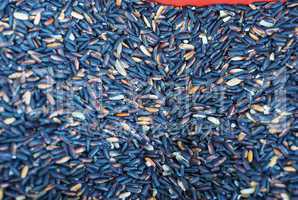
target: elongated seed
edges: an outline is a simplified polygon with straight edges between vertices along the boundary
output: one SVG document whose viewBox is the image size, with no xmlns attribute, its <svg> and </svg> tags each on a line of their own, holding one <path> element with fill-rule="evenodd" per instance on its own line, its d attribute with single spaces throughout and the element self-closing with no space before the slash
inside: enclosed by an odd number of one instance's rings
<svg viewBox="0 0 298 200">
<path fill-rule="evenodd" d="M 229 86 L 234 86 L 239 85 L 242 81 L 243 80 L 236 78 L 234 78 L 230 80 L 225 83 Z"/>
<path fill-rule="evenodd" d="M 70 188 L 70 191 L 76 192 L 81 189 L 82 184 L 79 183 L 75 185 Z"/>
<path fill-rule="evenodd" d="M 4 119 L 4 123 L 8 125 L 9 125 L 15 122 L 16 119 L 13 117 L 8 118 Z"/>
<path fill-rule="evenodd" d="M 62 164 L 67 162 L 71 159 L 70 158 L 69 156 L 66 156 L 56 161 L 57 164 Z"/>
<path fill-rule="evenodd" d="M 250 164 L 253 160 L 253 151 L 251 150 L 249 150 L 247 154 L 247 159 L 249 163 L 250 161 Z"/>
<path fill-rule="evenodd" d="M 28 20 L 29 19 L 29 15 L 27 13 L 21 12 L 14 12 L 14 16 L 16 19 L 23 20 Z"/>
<path fill-rule="evenodd" d="M 22 168 L 21 173 L 21 178 L 25 178 L 27 175 L 29 170 L 29 166 L 26 165 Z"/>
</svg>

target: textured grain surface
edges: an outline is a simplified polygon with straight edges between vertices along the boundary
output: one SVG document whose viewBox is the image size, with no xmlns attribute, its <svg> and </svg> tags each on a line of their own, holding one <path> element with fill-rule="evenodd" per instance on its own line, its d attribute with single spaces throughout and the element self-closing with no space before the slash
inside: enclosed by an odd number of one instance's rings
<svg viewBox="0 0 298 200">
<path fill-rule="evenodd" d="M 259 3 L 247 6 L 214 6 L 206 8 L 189 8 L 177 9 L 146 2 L 126 0 L 118 1 L 95 0 L 54 1 L 36 0 L 16 1 L 1 0 L 0 8 L 0 199 L 161 199 L 266 199 L 297 199 L 298 178 L 297 173 L 297 67 L 298 5 L 292 1 L 285 4 L 277 3 Z"/>
</svg>

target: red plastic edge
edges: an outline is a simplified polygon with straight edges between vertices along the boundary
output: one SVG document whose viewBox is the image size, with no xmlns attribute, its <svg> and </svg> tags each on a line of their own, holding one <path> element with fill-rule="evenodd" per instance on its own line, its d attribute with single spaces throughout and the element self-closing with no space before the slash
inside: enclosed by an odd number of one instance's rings
<svg viewBox="0 0 298 200">
<path fill-rule="evenodd" d="M 276 0 L 151 0 L 149 1 L 154 1 L 165 5 L 180 6 L 205 6 L 217 4 L 237 4 L 246 5 L 257 2 L 269 2 L 278 1 Z"/>
</svg>

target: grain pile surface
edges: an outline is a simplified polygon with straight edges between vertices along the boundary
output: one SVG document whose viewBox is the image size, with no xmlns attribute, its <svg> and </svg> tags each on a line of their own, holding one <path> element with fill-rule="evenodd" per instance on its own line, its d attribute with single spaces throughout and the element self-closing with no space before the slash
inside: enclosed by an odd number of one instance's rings
<svg viewBox="0 0 298 200">
<path fill-rule="evenodd" d="M 175 8 L 134 0 L 0 0 L 0 199 L 88 199 L 201 200 L 276 199 L 289 200 L 298 198 L 298 176 L 297 103 L 298 5 L 297 0 L 284 3 L 256 3 L 249 6 L 237 6 L 219 5 L 202 8 Z"/>
</svg>

